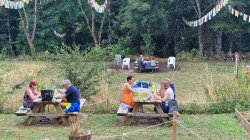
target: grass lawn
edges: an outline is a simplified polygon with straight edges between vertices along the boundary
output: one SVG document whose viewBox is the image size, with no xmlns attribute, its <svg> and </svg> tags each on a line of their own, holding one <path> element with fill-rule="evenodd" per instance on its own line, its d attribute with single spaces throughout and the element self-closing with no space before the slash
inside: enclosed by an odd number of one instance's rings
<svg viewBox="0 0 250 140">
<path fill-rule="evenodd" d="M 141 131 L 136 131 L 140 129 L 146 128 L 152 126 L 151 120 L 141 123 L 136 123 L 129 127 L 121 126 L 120 127 L 118 118 L 115 113 L 116 113 L 119 103 L 121 95 L 121 87 L 126 81 L 126 77 L 129 75 L 134 75 L 137 81 L 149 81 L 159 85 L 160 81 L 165 78 L 170 78 L 175 85 L 177 99 L 184 108 L 187 103 L 182 101 L 204 102 L 208 101 L 204 93 L 204 84 L 211 82 L 214 77 L 219 81 L 222 81 L 226 79 L 232 79 L 234 75 L 234 62 L 211 61 L 207 62 L 197 61 L 199 62 L 177 62 L 180 66 L 180 70 L 166 73 L 129 73 L 126 71 L 118 71 L 112 70 L 110 77 L 110 82 L 105 90 L 102 90 L 104 85 L 100 85 L 100 92 L 91 98 L 87 103 L 88 104 L 104 101 L 106 100 L 106 94 L 108 94 L 109 104 L 109 113 L 105 114 L 101 114 L 106 110 L 106 103 L 99 104 L 95 106 L 84 107 L 83 113 L 89 114 L 86 120 L 81 123 L 81 130 L 88 130 L 92 131 L 94 139 L 102 138 L 106 136 L 121 135 L 122 133 L 130 133 L 126 138 L 124 139 L 151 139 L 158 140 L 171 138 L 172 131 L 172 127 L 160 126 L 146 129 Z M 60 69 L 57 62 L 27 61 L 13 61 L 2 61 L 0 64 L 1 68 L 0 73 L 0 80 L 1 86 L 0 97 L 4 102 L 0 103 L 0 112 L 9 114 L 0 114 L 0 139 L 67 139 L 67 135 L 69 134 L 69 129 L 65 126 L 55 126 L 54 124 L 46 125 L 40 125 L 36 123 L 31 126 L 24 126 L 22 123 L 25 117 L 19 117 L 12 115 L 22 104 L 22 100 L 24 92 L 30 80 L 33 79 L 37 80 L 39 85 L 37 90 L 51 88 L 55 84 L 58 88 L 62 88 L 61 83 L 64 78 L 60 73 Z M 239 122 L 236 118 L 234 114 L 225 114 L 211 115 L 203 114 L 189 115 L 181 114 L 179 122 L 186 127 L 203 138 L 206 139 L 247 139 L 248 137 L 244 133 L 242 127 L 239 126 Z M 199 138 L 179 125 L 177 126 L 177 139 L 199 139 Z M 25 84 L 20 89 L 14 90 L 13 94 L 7 94 L 8 90 L 24 80 Z M 240 72 L 246 64 L 247 63 L 240 63 Z M 122 139 L 122 137 L 115 137 L 113 138 L 106 138 L 109 139 Z M 151 108 L 147 106 L 146 110 L 150 110 Z M 135 131 L 136 133 L 131 133 L 129 132 Z M 103 92 L 106 90 L 109 92 Z"/>
<path fill-rule="evenodd" d="M 119 121 L 116 114 L 107 114 L 101 115 L 93 114 L 89 114 L 86 120 L 82 121 L 80 128 L 80 130 L 88 130 L 92 131 L 94 139 L 101 139 L 105 138 L 110 139 L 122 139 L 122 136 L 120 136 L 109 138 L 106 136 L 121 135 L 124 133 L 130 133 L 126 139 L 149 139 L 156 140 L 167 139 L 171 139 L 172 135 L 172 127 L 164 126 L 158 126 L 150 128 L 146 128 L 154 125 L 147 123 L 136 123 L 138 120 L 133 125 L 129 126 L 120 126 Z M 218 139 L 249 139 L 244 133 L 242 128 L 238 125 L 239 123 L 234 114 L 220 114 L 218 115 L 181 115 L 179 122 L 186 127 L 201 137 L 201 138 L 208 139 L 210 138 L 214 140 Z M 14 115 L 2 114 L 0 117 L 0 132 L 1 140 L 28 139 L 47 139 L 55 139 L 66 140 L 69 133 L 68 127 L 64 126 L 58 126 L 51 124 L 45 124 L 41 125 L 36 122 L 31 126 L 27 126 L 21 125 L 25 117 L 18 117 Z M 177 139 L 199 139 L 199 138 L 181 126 L 179 124 L 177 127 Z"/>
</svg>

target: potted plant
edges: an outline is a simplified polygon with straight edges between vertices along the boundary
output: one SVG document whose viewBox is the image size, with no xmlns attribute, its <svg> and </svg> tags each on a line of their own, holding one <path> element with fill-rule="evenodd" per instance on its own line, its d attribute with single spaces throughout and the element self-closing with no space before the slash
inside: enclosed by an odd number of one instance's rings
<svg viewBox="0 0 250 140">
<path fill-rule="evenodd" d="M 91 131 L 85 132 L 87 131 L 83 132 L 79 132 L 80 125 L 79 118 L 75 116 L 71 117 L 70 116 L 69 123 L 70 121 L 69 130 L 70 128 L 69 140 L 91 140 Z"/>
</svg>

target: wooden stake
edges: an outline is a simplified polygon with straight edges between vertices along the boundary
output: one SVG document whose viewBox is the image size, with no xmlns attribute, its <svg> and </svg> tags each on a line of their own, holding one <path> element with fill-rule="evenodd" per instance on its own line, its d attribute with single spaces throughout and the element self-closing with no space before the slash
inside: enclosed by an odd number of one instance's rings
<svg viewBox="0 0 250 140">
<path fill-rule="evenodd" d="M 236 51 L 235 56 L 235 78 L 238 79 L 238 67 L 239 59 L 239 55 Z"/>
<path fill-rule="evenodd" d="M 177 112 L 174 112 L 173 119 L 173 127 L 172 136 L 172 140 L 176 140 L 176 135 L 177 121 Z"/>
</svg>

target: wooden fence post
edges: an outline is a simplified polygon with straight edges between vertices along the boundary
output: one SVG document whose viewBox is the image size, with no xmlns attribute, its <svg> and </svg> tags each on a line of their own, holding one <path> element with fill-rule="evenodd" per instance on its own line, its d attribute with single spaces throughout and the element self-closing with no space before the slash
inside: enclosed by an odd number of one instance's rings
<svg viewBox="0 0 250 140">
<path fill-rule="evenodd" d="M 236 51 L 235 54 L 235 78 L 238 79 L 238 71 L 239 59 L 239 55 Z"/>
<path fill-rule="evenodd" d="M 172 140 L 176 140 L 176 135 L 177 121 L 177 112 L 174 112 L 173 119 L 173 127 L 172 136 Z"/>
</svg>

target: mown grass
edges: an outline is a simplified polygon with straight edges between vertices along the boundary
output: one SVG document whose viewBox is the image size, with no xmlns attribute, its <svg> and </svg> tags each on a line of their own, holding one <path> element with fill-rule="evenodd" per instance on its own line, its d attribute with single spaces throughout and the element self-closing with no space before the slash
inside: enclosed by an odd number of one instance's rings
<svg viewBox="0 0 250 140">
<path fill-rule="evenodd" d="M 89 114 L 86 120 L 82 121 L 80 127 L 80 131 L 92 131 L 93 139 L 102 139 L 108 136 L 121 135 L 124 133 L 129 133 L 125 139 L 130 140 L 139 139 L 152 140 L 171 139 L 172 135 L 172 128 L 166 125 L 162 126 L 158 126 L 146 129 L 145 128 L 152 126 L 152 124 L 148 123 L 137 123 L 130 126 L 120 126 L 116 114 L 107 114 L 103 115 Z M 204 139 L 211 139 L 215 140 L 224 139 L 249 139 L 244 133 L 242 128 L 238 126 L 239 122 L 236 118 L 234 114 L 204 115 L 182 115 L 178 121 L 187 128 Z M 57 140 L 55 139 L 65 140 L 68 138 L 69 128 L 65 126 L 58 126 L 51 124 L 40 125 L 36 123 L 31 126 L 24 126 L 19 122 L 23 121 L 24 117 L 19 117 L 12 115 L 2 114 L 0 117 L 0 138 L 4 140 L 13 140 L 20 139 L 18 140 L 28 139 L 37 140 L 44 139 Z M 199 138 L 186 129 L 179 125 L 177 127 L 177 139 L 199 139 Z M 106 138 L 108 139 L 122 139 L 122 136 L 118 136 L 116 137 Z M 145 130 L 137 131 L 141 129 Z"/>
</svg>

